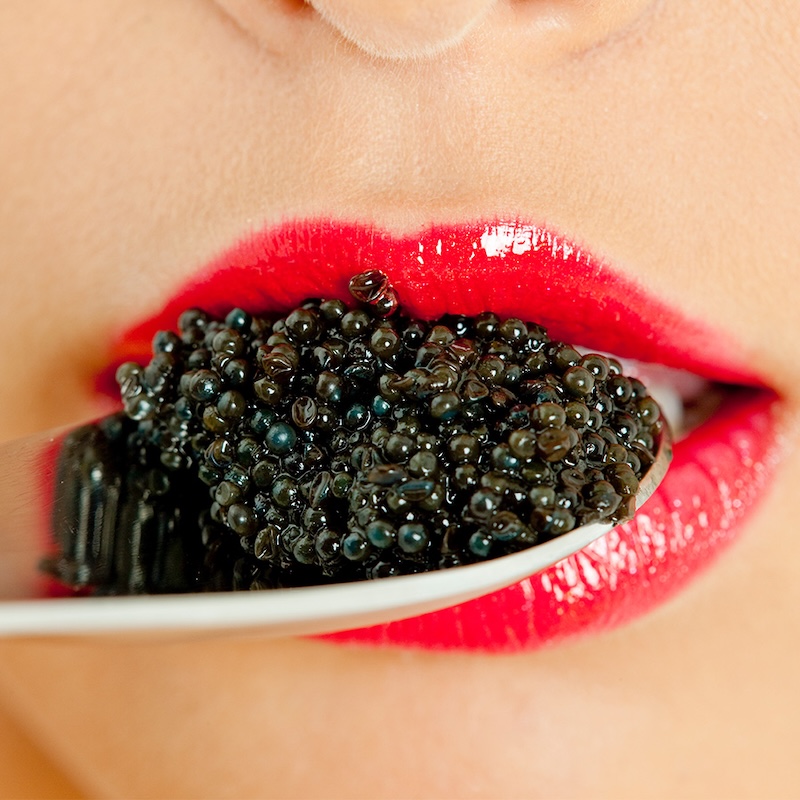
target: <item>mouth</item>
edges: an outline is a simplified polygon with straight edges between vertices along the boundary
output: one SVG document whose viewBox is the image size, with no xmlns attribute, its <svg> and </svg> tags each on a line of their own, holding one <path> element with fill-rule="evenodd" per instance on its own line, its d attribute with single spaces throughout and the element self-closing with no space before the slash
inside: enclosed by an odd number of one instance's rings
<svg viewBox="0 0 800 800">
<path fill-rule="evenodd" d="M 154 333 L 173 328 L 181 311 L 194 306 L 221 317 L 236 306 L 252 313 L 283 312 L 311 297 L 347 298 L 349 279 L 358 272 L 378 268 L 387 274 L 410 316 L 431 319 L 450 314 L 473 316 L 485 311 L 537 322 L 554 338 L 630 361 L 628 371 L 652 385 L 677 436 L 673 465 L 659 489 L 634 518 L 571 557 L 494 594 L 424 616 L 331 635 L 330 640 L 427 648 L 508 651 L 531 649 L 573 636 L 601 631 L 636 618 L 670 598 L 718 557 L 742 530 L 744 521 L 765 495 L 780 458 L 783 422 L 782 403 L 763 377 L 748 367 L 731 339 L 674 309 L 572 242 L 539 227 L 515 223 L 437 225 L 412 236 L 398 237 L 369 226 L 323 221 L 289 223 L 249 237 L 205 267 L 191 284 L 179 289 L 159 313 L 120 334 L 114 347 L 112 367 L 100 378 L 101 387 L 108 387 L 116 365 L 127 360 L 147 360 Z"/>
</svg>

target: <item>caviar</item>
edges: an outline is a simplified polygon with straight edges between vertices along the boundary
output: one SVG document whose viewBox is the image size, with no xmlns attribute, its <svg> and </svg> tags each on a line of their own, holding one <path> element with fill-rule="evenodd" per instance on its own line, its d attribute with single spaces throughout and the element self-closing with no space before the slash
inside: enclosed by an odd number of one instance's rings
<svg viewBox="0 0 800 800">
<path fill-rule="evenodd" d="M 632 514 L 639 481 L 654 460 L 653 445 L 662 424 L 658 407 L 639 382 L 624 377 L 616 361 L 552 340 L 538 324 L 491 314 L 423 321 L 406 318 L 386 275 L 374 270 L 351 279 L 352 308 L 338 300 L 308 301 L 280 318 L 265 319 L 235 308 L 222 320 L 192 308 L 181 315 L 177 331 L 156 334 L 150 365 L 122 364 L 117 375 L 125 416 L 86 429 L 63 449 L 62 466 L 72 477 L 74 511 L 79 512 L 81 492 L 97 497 L 101 532 L 83 523 L 81 545 L 62 535 L 62 559 L 49 567 L 67 583 L 113 592 L 259 588 L 355 580 L 447 568 L 515 552 L 593 521 L 621 522 Z M 131 539 L 126 523 L 148 539 L 135 556 L 117 557 Z M 180 568 L 164 566 L 168 549 L 181 554 Z"/>
</svg>

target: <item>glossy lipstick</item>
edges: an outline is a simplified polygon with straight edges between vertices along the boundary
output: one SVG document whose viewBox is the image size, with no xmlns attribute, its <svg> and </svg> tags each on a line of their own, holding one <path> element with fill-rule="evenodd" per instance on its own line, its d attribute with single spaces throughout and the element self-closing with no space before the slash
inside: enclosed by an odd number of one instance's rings
<svg viewBox="0 0 800 800">
<path fill-rule="evenodd" d="M 674 465 L 661 488 L 634 520 L 569 559 L 506 590 L 432 615 L 334 636 L 339 640 L 389 643 L 438 648 L 460 647 L 487 650 L 526 649 L 579 633 L 602 629 L 637 616 L 672 594 L 731 541 L 768 483 L 780 453 L 780 405 L 758 376 L 744 365 L 730 341 L 653 297 L 578 246 L 543 228 L 518 224 L 440 225 L 413 236 L 397 237 L 371 227 L 330 222 L 307 222 L 284 225 L 251 236 L 206 267 L 191 285 L 179 290 L 161 312 L 122 335 L 114 359 L 145 358 L 155 330 L 173 327 L 180 311 L 193 306 L 221 315 L 236 305 L 252 312 L 285 311 L 308 297 L 347 297 L 347 280 L 357 272 L 378 267 L 389 275 L 408 314 L 428 318 L 453 313 L 472 315 L 488 310 L 537 322 L 547 327 L 551 337 L 625 357 L 685 369 L 712 381 L 756 388 L 731 391 L 719 412 L 677 446 Z"/>
</svg>

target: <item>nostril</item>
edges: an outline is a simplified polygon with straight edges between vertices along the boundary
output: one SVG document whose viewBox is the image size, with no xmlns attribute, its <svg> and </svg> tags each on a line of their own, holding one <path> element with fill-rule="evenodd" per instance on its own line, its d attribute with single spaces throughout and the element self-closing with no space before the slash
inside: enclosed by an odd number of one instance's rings
<svg viewBox="0 0 800 800">
<path fill-rule="evenodd" d="M 416 58 L 432 55 L 459 43 L 464 37 L 485 15 L 496 0 L 306 0 L 316 11 L 347 40 L 371 55 L 393 59 Z"/>
</svg>

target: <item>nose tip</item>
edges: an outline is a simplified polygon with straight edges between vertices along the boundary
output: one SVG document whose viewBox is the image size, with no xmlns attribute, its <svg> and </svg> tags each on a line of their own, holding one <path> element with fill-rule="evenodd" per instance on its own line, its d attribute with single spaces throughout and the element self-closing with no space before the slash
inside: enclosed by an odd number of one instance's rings
<svg viewBox="0 0 800 800">
<path fill-rule="evenodd" d="M 434 54 L 458 43 L 492 6 L 496 0 L 307 0 L 327 22 L 337 29 L 342 36 L 363 50 L 375 56 L 398 59 L 420 57 Z"/>
</svg>

